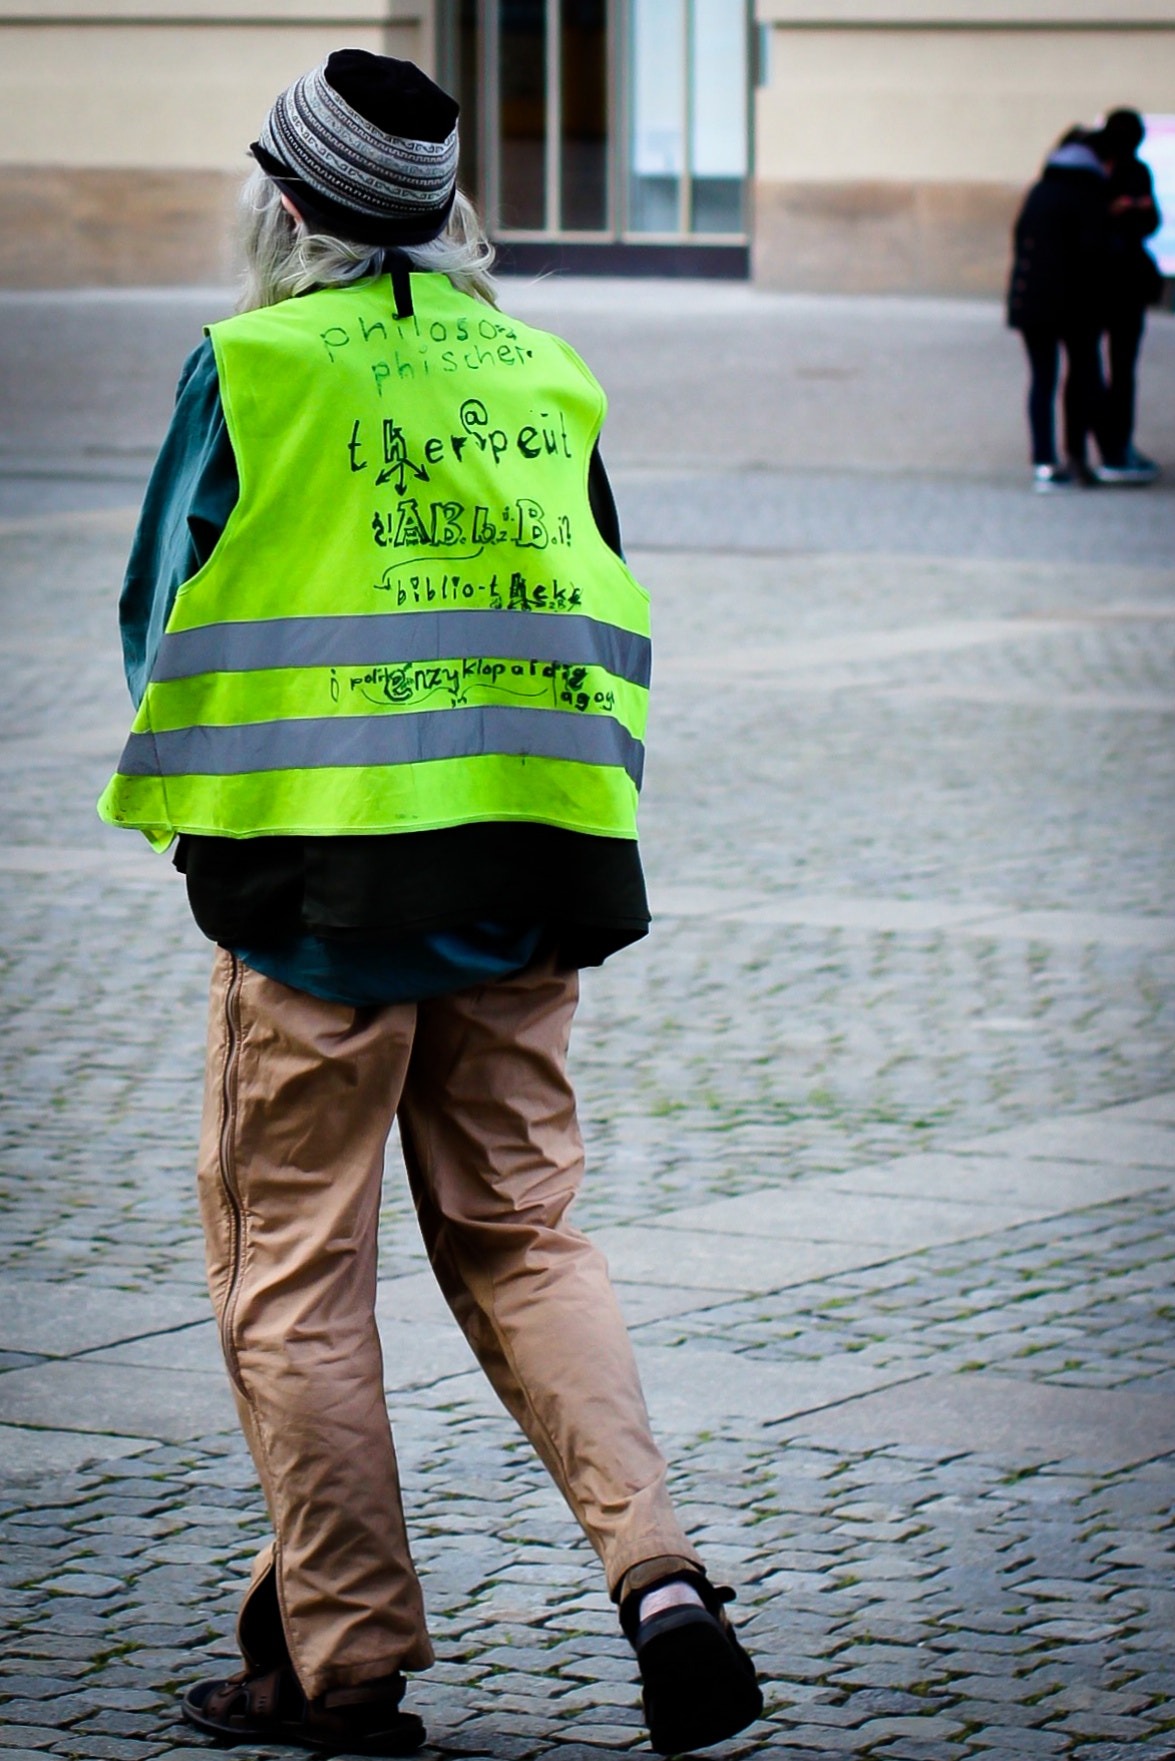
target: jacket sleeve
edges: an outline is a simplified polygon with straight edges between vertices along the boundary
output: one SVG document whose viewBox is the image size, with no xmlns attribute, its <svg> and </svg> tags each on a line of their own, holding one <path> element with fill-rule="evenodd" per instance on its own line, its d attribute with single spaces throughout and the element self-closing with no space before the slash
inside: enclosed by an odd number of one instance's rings
<svg viewBox="0 0 1175 1761">
<path fill-rule="evenodd" d="M 207 337 L 183 365 L 171 421 L 148 483 L 119 601 L 119 619 L 127 684 L 136 707 L 141 700 L 179 587 L 194 575 L 211 554 L 239 495 L 238 471 L 223 414 L 214 351 Z"/>
<path fill-rule="evenodd" d="M 598 446 L 593 448 L 589 466 L 588 491 L 591 510 L 600 534 L 606 543 L 623 561 L 624 557 L 618 513 L 610 483 Z"/>
<path fill-rule="evenodd" d="M 1134 221 L 1139 242 L 1158 231 L 1162 223 L 1162 215 L 1155 196 L 1153 179 L 1149 166 L 1138 160 L 1138 172 L 1135 195 L 1150 200 L 1153 206 L 1153 212 L 1148 216 L 1136 216 Z"/>
</svg>

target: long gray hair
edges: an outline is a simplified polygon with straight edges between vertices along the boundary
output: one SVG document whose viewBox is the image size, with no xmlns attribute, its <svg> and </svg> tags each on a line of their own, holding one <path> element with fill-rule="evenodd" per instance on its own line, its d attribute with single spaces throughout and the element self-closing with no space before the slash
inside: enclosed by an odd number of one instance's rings
<svg viewBox="0 0 1175 1761">
<path fill-rule="evenodd" d="M 318 287 L 339 286 L 381 272 L 383 248 L 312 232 L 283 206 L 279 189 L 258 165 L 242 188 L 239 204 L 239 240 L 245 273 L 236 310 L 243 312 L 275 304 Z M 445 231 L 433 241 L 403 249 L 413 268 L 444 273 L 459 290 L 496 306 L 496 291 L 489 273 L 496 252 L 485 236 L 473 204 L 458 190 Z"/>
</svg>

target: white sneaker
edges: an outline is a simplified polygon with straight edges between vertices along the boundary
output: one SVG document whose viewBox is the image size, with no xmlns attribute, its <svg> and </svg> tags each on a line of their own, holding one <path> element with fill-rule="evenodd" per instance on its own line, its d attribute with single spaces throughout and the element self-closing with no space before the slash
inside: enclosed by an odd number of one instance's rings
<svg viewBox="0 0 1175 1761">
<path fill-rule="evenodd" d="M 1101 464 L 1092 468 L 1098 483 L 1108 486 L 1144 486 L 1153 483 L 1159 475 L 1159 467 L 1141 455 L 1131 451 L 1120 465 Z"/>
<path fill-rule="evenodd" d="M 1039 464 L 1034 467 L 1033 482 L 1034 493 L 1049 493 L 1075 487 L 1075 480 L 1072 472 L 1065 467 L 1055 464 Z"/>
</svg>

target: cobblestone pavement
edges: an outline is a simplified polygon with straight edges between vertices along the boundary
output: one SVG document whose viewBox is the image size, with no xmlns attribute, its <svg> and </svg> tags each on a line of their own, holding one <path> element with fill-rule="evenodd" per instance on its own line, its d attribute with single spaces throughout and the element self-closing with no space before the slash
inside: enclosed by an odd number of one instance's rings
<svg viewBox="0 0 1175 1761">
<path fill-rule="evenodd" d="M 657 923 L 648 941 L 587 979 L 574 1056 L 592 1168 L 579 1213 L 610 1255 L 685 1518 L 737 1604 L 768 1686 L 767 1716 L 724 1755 L 908 1761 L 1167 1761 L 1175 1752 L 1173 1193 L 1175 1186 L 1174 581 L 1170 492 L 1030 498 L 995 393 L 1020 396 L 1018 359 L 989 311 L 902 302 L 767 302 L 720 348 L 702 349 L 730 292 L 565 286 L 516 291 L 529 316 L 563 326 L 619 387 L 608 444 L 637 572 L 655 592 L 658 659 L 644 832 Z M 3 499 L 2 902 L 0 1459 L 1 1751 L 97 1761 L 179 1761 L 204 1747 L 175 1717 L 175 1688 L 228 1659 L 239 1582 L 266 1526 L 206 1317 L 192 1179 L 208 957 L 167 864 L 95 823 L 92 806 L 127 723 L 112 617 L 135 489 L 197 301 L 114 298 L 48 304 L 59 353 L 41 358 L 35 306 L 0 308 L 32 364 Z M 543 1475 L 485 1390 L 426 1273 L 394 1150 L 389 1161 L 379 1304 L 390 1400 L 440 1664 L 410 1688 L 439 1756 L 601 1761 L 644 1746 L 632 1665 L 585 1545 Z M 1175 327 L 1154 325 L 1145 408 L 1175 409 Z M 105 327 L 129 363 L 126 406 L 111 415 L 94 345 Z M 633 334 L 677 366 L 656 406 Z M 37 476 L 67 436 L 91 475 Z M 722 472 L 698 466 L 697 417 Z M 745 399 L 761 361 L 763 406 Z"/>
</svg>

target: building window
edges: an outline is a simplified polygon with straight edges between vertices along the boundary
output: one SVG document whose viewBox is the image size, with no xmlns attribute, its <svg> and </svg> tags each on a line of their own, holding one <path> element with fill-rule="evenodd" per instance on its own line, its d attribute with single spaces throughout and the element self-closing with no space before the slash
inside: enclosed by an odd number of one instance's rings
<svg viewBox="0 0 1175 1761">
<path fill-rule="evenodd" d="M 744 193 L 748 169 L 747 22 L 742 7 L 729 0 L 631 0 L 630 54 L 631 132 L 628 230 L 634 233 L 670 235 L 741 234 L 744 228 Z"/>
<path fill-rule="evenodd" d="M 609 225 L 609 58 L 607 0 L 560 0 L 560 114 L 561 134 L 559 227 L 569 231 L 605 231 Z"/>
<path fill-rule="evenodd" d="M 495 237 L 593 242 L 732 241 L 745 237 L 749 146 L 748 48 L 750 29 L 748 0 L 446 0 L 441 9 L 441 72 L 462 103 L 462 183 L 481 205 Z"/>
</svg>

